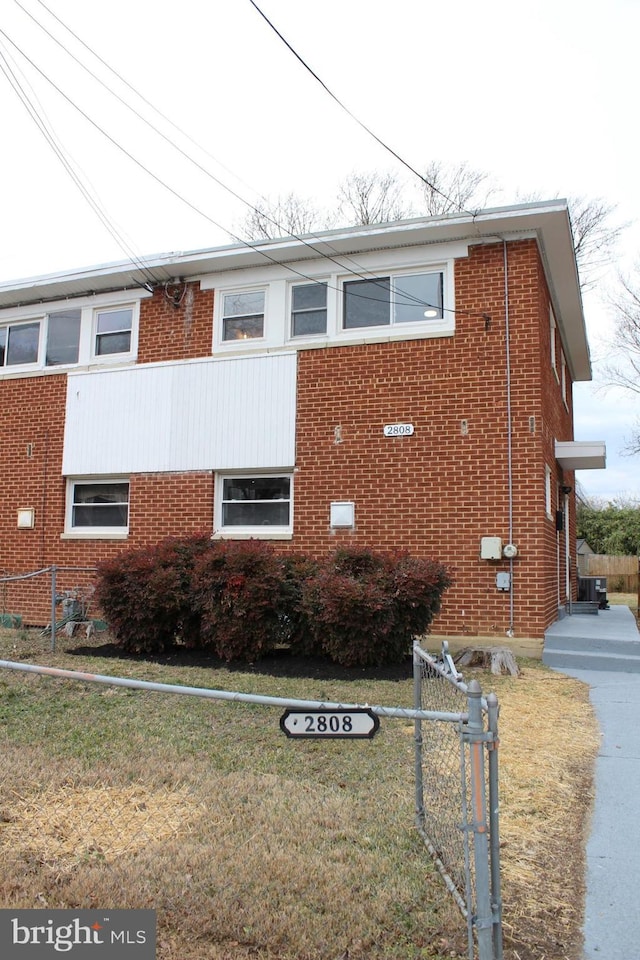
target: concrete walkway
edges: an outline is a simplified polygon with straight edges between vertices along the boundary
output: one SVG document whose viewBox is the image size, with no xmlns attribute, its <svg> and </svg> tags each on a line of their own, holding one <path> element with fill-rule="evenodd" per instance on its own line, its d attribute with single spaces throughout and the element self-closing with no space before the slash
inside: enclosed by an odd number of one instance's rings
<svg viewBox="0 0 640 960">
<path fill-rule="evenodd" d="M 619 670 L 609 665 L 603 670 L 577 669 L 569 666 L 554 667 L 564 673 L 587 683 L 600 726 L 602 737 L 595 773 L 595 802 L 590 835 L 587 846 L 587 889 L 585 911 L 583 960 L 638 960 L 640 956 L 640 913 L 637 889 L 640 879 L 640 673 L 627 671 L 621 661 Z M 583 615 L 566 618 L 551 629 L 565 637 L 586 637 L 599 648 L 610 638 L 614 645 L 620 641 L 640 641 L 634 617 L 627 607 L 613 607 L 608 611 L 601 611 L 597 616 Z"/>
</svg>

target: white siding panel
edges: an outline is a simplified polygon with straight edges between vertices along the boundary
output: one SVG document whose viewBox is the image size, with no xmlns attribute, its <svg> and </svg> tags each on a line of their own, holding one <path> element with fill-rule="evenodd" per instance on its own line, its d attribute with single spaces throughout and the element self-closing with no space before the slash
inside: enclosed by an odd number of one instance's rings
<svg viewBox="0 0 640 960">
<path fill-rule="evenodd" d="M 228 469 L 270 469 L 294 466 L 295 452 L 296 354 L 280 354 L 260 357 L 203 360 L 172 364 L 144 365 L 119 370 L 71 374 L 68 379 L 63 464 L 63 473 L 68 476 L 128 474 L 132 473 Z"/>
</svg>

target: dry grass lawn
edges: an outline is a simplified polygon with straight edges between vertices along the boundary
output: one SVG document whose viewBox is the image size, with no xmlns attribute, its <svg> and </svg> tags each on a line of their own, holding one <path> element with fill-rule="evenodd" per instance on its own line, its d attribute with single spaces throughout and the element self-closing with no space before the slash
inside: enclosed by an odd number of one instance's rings
<svg viewBox="0 0 640 960">
<path fill-rule="evenodd" d="M 278 710 L 111 688 L 0 671 L 0 846 L 3 855 L 0 907 L 153 907 L 159 914 L 158 960 L 366 960 L 442 960 L 465 955 L 465 926 L 413 829 L 412 740 L 403 721 L 384 721 L 375 740 L 348 742 L 289 741 L 278 731 Z M 585 686 L 527 661 L 519 678 L 477 673 L 485 692 L 495 688 L 501 704 L 501 824 L 506 960 L 579 960 L 585 837 L 591 809 L 591 775 L 599 738 Z M 238 672 L 218 664 L 136 661 L 105 657 L 104 636 L 80 652 L 62 646 L 53 655 L 36 635 L 0 634 L 0 657 L 154 680 L 303 698 L 410 705 L 412 683 L 407 672 L 340 671 L 316 666 L 305 675 L 281 661 Z"/>
</svg>

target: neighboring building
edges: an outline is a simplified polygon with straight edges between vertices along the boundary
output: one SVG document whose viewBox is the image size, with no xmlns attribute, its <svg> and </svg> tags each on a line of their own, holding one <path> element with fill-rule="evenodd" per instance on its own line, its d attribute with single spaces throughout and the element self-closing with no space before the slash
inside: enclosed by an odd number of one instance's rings
<svg viewBox="0 0 640 960">
<path fill-rule="evenodd" d="M 579 576 L 587 576 L 588 567 L 585 558 L 591 555 L 594 555 L 594 552 L 584 538 L 578 538 L 576 542 L 577 570 Z"/>
<path fill-rule="evenodd" d="M 214 537 L 269 538 L 281 547 L 320 555 L 343 543 L 434 557 L 454 568 L 455 584 L 448 592 L 433 631 L 447 635 L 540 637 L 575 590 L 575 519 L 573 470 L 604 467 L 604 444 L 573 442 L 572 383 L 592 377 L 570 225 L 564 200 L 483 211 L 331 231 L 322 234 L 153 257 L 139 267 L 127 262 L 0 286 L 0 569 L 16 575 L 49 566 L 81 567 L 172 534 L 209 530 Z M 27 582 L 5 586 L 4 607 L 35 621 L 49 618 L 43 598 L 37 611 Z"/>
</svg>

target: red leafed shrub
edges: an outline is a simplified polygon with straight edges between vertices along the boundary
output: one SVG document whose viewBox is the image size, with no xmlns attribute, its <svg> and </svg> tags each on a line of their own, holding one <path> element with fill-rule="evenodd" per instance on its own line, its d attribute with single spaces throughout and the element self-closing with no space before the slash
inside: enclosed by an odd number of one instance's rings
<svg viewBox="0 0 640 960">
<path fill-rule="evenodd" d="M 308 622 L 304 599 L 304 585 L 308 579 L 317 574 L 320 567 L 318 561 L 303 554 L 292 554 L 281 555 L 283 578 L 282 586 L 283 596 L 283 604 L 281 622 L 283 643 L 289 646 L 291 653 L 298 655 L 317 655 L 321 653 L 315 635 Z"/>
<path fill-rule="evenodd" d="M 450 571 L 442 564 L 432 559 L 418 558 L 404 553 L 395 556 L 392 577 L 396 628 L 404 631 L 410 639 L 426 634 L 435 615 L 440 611 L 442 596 L 445 591 L 453 583 Z"/>
<path fill-rule="evenodd" d="M 118 645 L 127 652 L 140 653 L 158 653 L 171 649 L 179 640 L 195 646 L 199 644 L 200 617 L 192 602 L 192 573 L 195 559 L 210 548 L 210 538 L 205 535 L 193 535 L 182 538 L 168 538 L 155 545 L 139 551 L 125 551 L 114 558 L 99 565 L 96 597 Z"/>
<path fill-rule="evenodd" d="M 201 556 L 194 571 L 193 592 L 194 601 L 201 617 L 200 637 L 203 644 L 224 660 L 243 659 L 251 663 L 286 639 L 288 634 L 284 560 L 272 550 L 269 544 L 255 540 L 243 541 L 222 541 L 212 544 L 210 549 Z"/>
<path fill-rule="evenodd" d="M 316 574 L 305 580 L 302 591 L 303 604 L 316 647 L 335 662 L 345 666 L 375 666 L 400 661 L 408 655 L 412 637 L 426 632 L 439 607 L 442 594 L 451 581 L 446 568 L 434 561 L 424 561 L 404 555 L 377 554 L 365 547 L 336 550 Z"/>
</svg>

